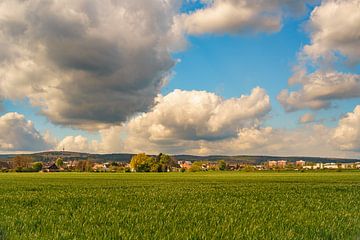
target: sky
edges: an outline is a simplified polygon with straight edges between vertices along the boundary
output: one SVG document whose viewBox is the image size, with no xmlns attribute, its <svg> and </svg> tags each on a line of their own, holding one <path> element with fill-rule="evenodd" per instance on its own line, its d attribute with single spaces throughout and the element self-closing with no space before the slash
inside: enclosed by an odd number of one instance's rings
<svg viewBox="0 0 360 240">
<path fill-rule="evenodd" d="M 309 0 L 299 1 L 277 0 L 84 0 L 75 1 L 5 0 L 0 2 L 0 153 L 12 153 L 63 150 L 99 153 L 132 152 L 208 155 L 212 154 L 345 157 L 360 158 L 360 0 Z"/>
</svg>

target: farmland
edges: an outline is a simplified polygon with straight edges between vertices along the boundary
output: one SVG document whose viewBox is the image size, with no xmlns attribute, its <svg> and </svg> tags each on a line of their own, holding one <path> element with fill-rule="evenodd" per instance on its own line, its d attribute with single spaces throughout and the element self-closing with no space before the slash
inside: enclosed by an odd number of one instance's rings
<svg viewBox="0 0 360 240">
<path fill-rule="evenodd" d="M 220 239 L 355 239 L 360 236 L 360 172 L 258 172 L 254 173 L 236 172 L 208 172 L 204 173 L 127 173 L 120 174 L 102 173 L 12 173 L 0 174 L 0 239 Z"/>
</svg>

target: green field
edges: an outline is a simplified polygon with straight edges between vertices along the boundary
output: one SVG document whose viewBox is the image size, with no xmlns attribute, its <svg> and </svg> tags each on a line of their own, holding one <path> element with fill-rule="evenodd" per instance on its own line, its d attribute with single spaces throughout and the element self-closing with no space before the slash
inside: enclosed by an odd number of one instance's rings
<svg viewBox="0 0 360 240">
<path fill-rule="evenodd" d="M 150 173 L 138 174 L 58 173 L 0 174 L 0 239 L 360 239 L 360 172 L 304 173 L 255 173 L 233 172 L 210 172 L 206 173 Z"/>
</svg>

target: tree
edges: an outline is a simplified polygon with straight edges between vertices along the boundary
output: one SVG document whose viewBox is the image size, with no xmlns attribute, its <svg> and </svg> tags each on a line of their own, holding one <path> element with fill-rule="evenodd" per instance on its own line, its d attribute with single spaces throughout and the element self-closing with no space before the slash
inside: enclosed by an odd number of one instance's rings
<svg viewBox="0 0 360 240">
<path fill-rule="evenodd" d="M 154 163 L 150 165 L 150 171 L 153 172 L 162 172 L 162 166 L 158 163 Z"/>
<path fill-rule="evenodd" d="M 34 170 L 38 172 L 42 170 L 43 166 L 43 163 L 41 162 L 35 162 L 32 167 L 33 167 Z"/>
<path fill-rule="evenodd" d="M 132 157 L 130 164 L 131 168 L 135 170 L 137 172 L 148 172 L 151 170 L 151 166 L 150 166 L 153 160 L 154 159 L 148 156 L 144 153 L 140 153 Z"/>
<path fill-rule="evenodd" d="M 247 172 L 251 172 L 255 171 L 255 170 L 254 166 L 250 165 L 251 164 L 246 164 L 244 168 L 245 171 Z"/>
<path fill-rule="evenodd" d="M 168 172 L 166 171 L 171 170 L 171 168 L 176 166 L 176 164 L 175 160 L 171 157 L 169 155 L 160 153 L 157 157 L 158 161 L 160 165 L 162 173 L 163 172 Z"/>
<path fill-rule="evenodd" d="M 193 162 L 189 170 L 191 172 L 195 172 L 202 171 L 202 164 L 204 164 L 200 161 L 196 161 L 194 162 Z"/>
<path fill-rule="evenodd" d="M 12 168 L 14 169 L 31 168 L 32 166 L 32 158 L 28 156 L 15 156 L 11 161 Z"/>
<path fill-rule="evenodd" d="M 55 162 L 56 166 L 59 168 L 64 166 L 64 163 L 62 158 L 58 158 Z"/>
<path fill-rule="evenodd" d="M 223 171 L 226 170 L 226 162 L 223 160 L 219 160 L 218 162 L 218 166 L 219 170 Z"/>
<path fill-rule="evenodd" d="M 176 163 L 173 158 L 172 158 L 168 155 L 160 153 L 160 154 L 155 157 L 148 156 L 144 153 L 140 153 L 132 157 L 130 164 L 131 168 L 137 172 L 165 172 L 171 170 L 171 168 L 176 166 Z"/>
<path fill-rule="evenodd" d="M 92 169 L 93 163 L 91 161 L 87 160 L 81 160 L 77 162 L 75 169 L 78 171 L 85 172 L 85 171 L 88 172 L 92 171 Z"/>
</svg>

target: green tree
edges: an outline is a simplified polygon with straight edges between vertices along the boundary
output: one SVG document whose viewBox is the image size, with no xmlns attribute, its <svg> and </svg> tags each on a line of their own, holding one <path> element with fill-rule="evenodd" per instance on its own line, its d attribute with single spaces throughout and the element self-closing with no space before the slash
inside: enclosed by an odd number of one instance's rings
<svg viewBox="0 0 360 240">
<path fill-rule="evenodd" d="M 221 172 L 222 171 L 226 170 L 226 162 L 223 160 L 219 160 L 218 163 L 218 168 Z"/>
<path fill-rule="evenodd" d="M 202 171 L 202 164 L 204 164 L 200 161 L 196 161 L 194 162 L 193 162 L 189 170 L 191 172 L 195 172 Z"/>
<path fill-rule="evenodd" d="M 38 172 L 42 170 L 43 167 L 43 163 L 41 162 L 35 162 L 32 167 L 34 170 Z"/>
<path fill-rule="evenodd" d="M 245 171 L 247 172 L 251 172 L 255 171 L 255 170 L 254 166 L 247 164 L 246 164 L 244 168 Z"/>
<path fill-rule="evenodd" d="M 163 172 L 168 172 L 166 171 L 171 170 L 172 167 L 176 167 L 177 164 L 176 163 L 174 159 L 170 156 L 169 155 L 160 153 L 157 157 L 157 159 L 161 167 L 160 171 L 161 170 Z"/>
<path fill-rule="evenodd" d="M 55 162 L 56 166 L 59 168 L 64 166 L 64 163 L 62 158 L 58 158 Z"/>
</svg>

